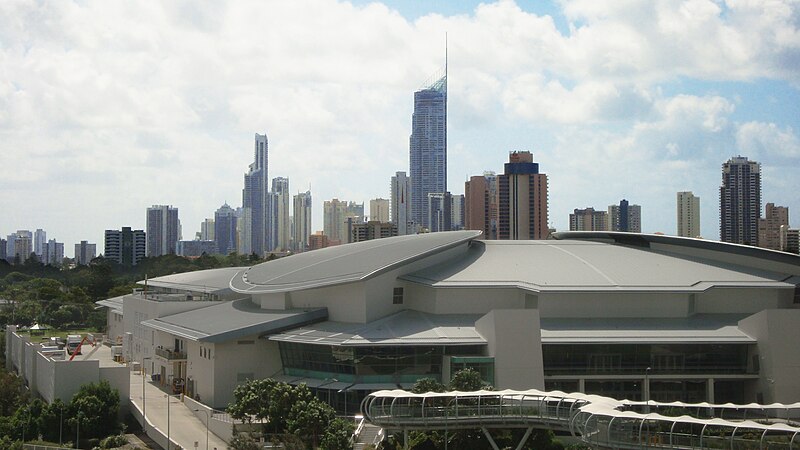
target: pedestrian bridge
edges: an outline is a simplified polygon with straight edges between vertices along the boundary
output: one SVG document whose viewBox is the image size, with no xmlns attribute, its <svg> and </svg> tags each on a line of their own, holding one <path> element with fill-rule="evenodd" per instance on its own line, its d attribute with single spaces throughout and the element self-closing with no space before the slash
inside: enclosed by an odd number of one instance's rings
<svg viewBox="0 0 800 450">
<path fill-rule="evenodd" d="M 734 404 L 636 402 L 586 394 L 536 390 L 518 391 L 511 390 L 414 394 L 403 390 L 383 390 L 371 394 L 362 401 L 361 409 L 366 420 L 388 431 L 482 429 L 493 447 L 497 449 L 489 429 L 523 428 L 528 430 L 517 448 L 521 448 L 533 429 L 548 429 L 570 433 L 592 448 L 637 449 L 647 448 L 670 449 L 743 449 L 800 450 L 800 403 L 763 405 L 757 404 L 738 405 Z"/>
</svg>

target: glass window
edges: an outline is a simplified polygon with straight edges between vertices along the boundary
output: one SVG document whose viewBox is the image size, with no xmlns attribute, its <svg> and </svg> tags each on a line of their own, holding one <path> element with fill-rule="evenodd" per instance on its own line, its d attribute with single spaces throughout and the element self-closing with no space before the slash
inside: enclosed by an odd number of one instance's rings
<svg viewBox="0 0 800 450">
<path fill-rule="evenodd" d="M 395 287 L 393 290 L 393 304 L 403 304 L 404 296 L 404 288 L 402 287 Z"/>
</svg>

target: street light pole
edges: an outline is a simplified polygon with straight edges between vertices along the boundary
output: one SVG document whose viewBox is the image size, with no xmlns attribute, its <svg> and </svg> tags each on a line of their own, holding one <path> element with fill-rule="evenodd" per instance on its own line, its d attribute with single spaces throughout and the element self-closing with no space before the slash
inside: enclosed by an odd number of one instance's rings
<svg viewBox="0 0 800 450">
<path fill-rule="evenodd" d="M 650 399 L 650 395 L 649 374 L 652 369 L 650 368 L 652 367 L 647 367 L 645 371 L 645 384 L 644 389 L 646 405 L 646 412 L 649 413 L 650 411 L 650 407 L 649 403 Z"/>
<path fill-rule="evenodd" d="M 146 394 L 145 390 L 146 380 L 146 372 L 144 363 L 146 359 L 147 360 L 151 359 L 151 357 L 143 357 L 142 360 L 141 370 L 142 374 L 142 410 L 143 421 L 142 423 L 143 431 L 146 435 L 147 418 L 146 420 Z"/>
<path fill-rule="evenodd" d="M 209 428 L 210 416 L 209 412 L 203 409 L 195 409 L 192 411 L 199 412 L 203 412 L 205 413 L 207 417 L 206 426 L 206 450 L 208 450 L 209 446 Z"/>
<path fill-rule="evenodd" d="M 79 439 L 80 433 L 79 435 L 80 429 L 80 424 L 82 415 L 82 411 L 78 411 L 77 416 L 77 420 L 76 439 L 75 448 L 80 448 Z"/>
<path fill-rule="evenodd" d="M 64 404 L 62 402 L 60 405 L 60 414 L 59 435 L 59 446 L 63 445 L 62 444 L 62 440 L 63 422 L 63 408 Z"/>
<path fill-rule="evenodd" d="M 166 395 L 167 401 L 167 450 L 170 450 L 172 446 L 171 447 L 170 428 L 170 395 L 168 394 Z"/>
</svg>

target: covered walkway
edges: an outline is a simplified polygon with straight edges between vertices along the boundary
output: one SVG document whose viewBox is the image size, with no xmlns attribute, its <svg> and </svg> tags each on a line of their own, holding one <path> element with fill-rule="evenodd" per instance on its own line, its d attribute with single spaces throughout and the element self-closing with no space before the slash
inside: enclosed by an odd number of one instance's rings
<svg viewBox="0 0 800 450">
<path fill-rule="evenodd" d="M 400 390 L 374 392 L 362 402 L 362 413 L 369 422 L 391 431 L 482 429 L 494 447 L 489 429 L 523 428 L 528 430 L 518 448 L 522 445 L 534 428 L 567 431 L 593 448 L 638 449 L 647 448 L 694 449 L 800 449 L 800 403 L 763 405 L 698 404 L 621 401 L 602 396 L 554 391 L 483 391 L 416 394 Z"/>
</svg>

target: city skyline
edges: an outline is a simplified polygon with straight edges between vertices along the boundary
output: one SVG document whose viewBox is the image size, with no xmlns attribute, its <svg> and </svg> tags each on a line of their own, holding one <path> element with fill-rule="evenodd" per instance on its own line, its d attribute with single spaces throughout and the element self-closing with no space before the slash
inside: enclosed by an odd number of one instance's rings
<svg viewBox="0 0 800 450">
<path fill-rule="evenodd" d="M 312 231 L 322 230 L 322 202 L 337 197 L 360 203 L 389 195 L 389 178 L 398 171 L 408 172 L 408 141 L 414 93 L 443 65 L 442 45 L 446 30 L 449 39 L 448 120 L 448 185 L 455 196 L 469 177 L 491 170 L 500 173 L 509 151 L 531 151 L 548 173 L 550 225 L 565 231 L 571 211 L 591 205 L 600 208 L 626 197 L 642 206 L 642 232 L 675 232 L 674 192 L 692 191 L 701 198 L 702 236 L 717 240 L 719 164 L 739 154 L 762 163 L 763 201 L 788 207 L 793 227 L 800 223 L 799 181 L 792 174 L 800 164 L 797 40 L 780 37 L 797 35 L 796 4 L 772 9 L 712 3 L 617 5 L 613 3 L 460 2 L 456 5 L 429 5 L 418 2 L 344 3 L 329 1 L 302 5 L 226 4 L 199 6 L 189 12 L 172 5 L 113 6 L 100 3 L 1 4 L 0 127 L 4 171 L 0 184 L 0 231 L 43 229 L 68 249 L 83 240 L 102 245 L 105 229 L 145 228 L 143 209 L 156 203 L 178 206 L 186 239 L 224 202 L 238 207 L 254 131 L 270 135 L 270 177 L 288 177 L 291 195 L 310 190 L 314 197 Z M 265 28 L 257 32 L 240 25 L 262 18 Z M 283 23 L 304 23 L 299 31 L 285 30 Z M 108 29 L 105 24 L 124 20 L 128 27 Z M 267 62 L 269 70 L 258 70 L 255 61 Z"/>
</svg>

